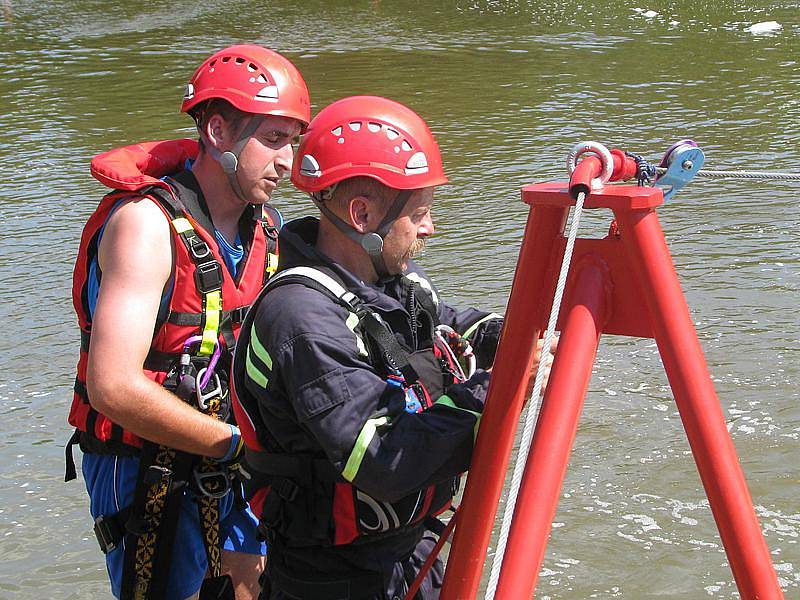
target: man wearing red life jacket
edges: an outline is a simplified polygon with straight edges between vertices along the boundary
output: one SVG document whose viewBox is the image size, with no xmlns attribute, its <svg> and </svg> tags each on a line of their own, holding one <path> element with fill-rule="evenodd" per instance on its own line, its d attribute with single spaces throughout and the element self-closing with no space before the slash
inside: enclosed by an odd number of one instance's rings
<svg viewBox="0 0 800 600">
<path fill-rule="evenodd" d="M 447 183 L 438 147 L 425 122 L 407 107 L 382 97 L 358 96 L 337 101 L 317 114 L 303 138 L 293 168 L 292 183 L 310 193 L 322 216 L 293 221 L 280 231 L 281 259 L 279 272 L 267 285 L 243 324 L 234 362 L 235 409 L 246 443 L 246 462 L 252 507 L 269 539 L 270 553 L 262 598 L 328 600 L 402 598 L 434 545 L 429 530 L 437 528 L 434 517 L 447 509 L 468 466 L 483 403 L 502 322 L 500 316 L 471 309 L 457 311 L 446 303 L 412 258 L 435 230 L 430 210 L 435 186 Z M 416 597 L 437 598 L 443 565 L 438 561 Z M 472 356 L 473 346 L 478 369 L 465 374 L 458 360 Z"/>
<path fill-rule="evenodd" d="M 282 55 L 255 45 L 236 45 L 215 53 L 198 68 L 187 85 L 181 109 L 195 119 L 200 139 L 145 143 L 104 153 L 92 161 L 92 175 L 115 191 L 106 196 L 85 227 L 74 272 L 73 301 L 81 329 L 81 351 L 69 422 L 77 428 L 67 452 L 67 480 L 76 476 L 70 446 L 78 442 L 84 452 L 82 468 L 90 498 L 95 531 L 106 559 L 114 596 L 122 598 L 234 598 L 255 598 L 266 552 L 233 475 L 243 443 L 231 414 L 228 387 L 231 353 L 246 310 L 277 266 L 277 235 L 281 215 L 267 204 L 279 181 L 292 169 L 292 143 L 311 120 L 308 90 L 298 70 Z"/>
</svg>

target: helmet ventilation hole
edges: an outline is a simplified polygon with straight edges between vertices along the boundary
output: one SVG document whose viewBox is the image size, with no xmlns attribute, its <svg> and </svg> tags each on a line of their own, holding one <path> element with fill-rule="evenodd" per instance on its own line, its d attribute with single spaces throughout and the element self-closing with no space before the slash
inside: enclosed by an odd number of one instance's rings
<svg viewBox="0 0 800 600">
<path fill-rule="evenodd" d="M 412 146 L 409 144 L 407 140 L 403 140 L 402 145 L 401 143 L 402 150 L 407 151 L 408 151 L 412 150 Z"/>
<path fill-rule="evenodd" d="M 367 126 L 368 126 L 368 130 L 373 133 L 379 132 L 381 128 L 381 124 L 373 122 L 369 122 Z"/>
<path fill-rule="evenodd" d="M 268 83 L 268 81 L 263 73 L 259 75 L 257 79 L 258 82 L 264 84 Z"/>
<path fill-rule="evenodd" d="M 258 67 L 252 63 L 249 63 L 247 69 L 251 72 L 256 72 L 258 69 Z"/>
<path fill-rule="evenodd" d="M 393 140 L 399 137 L 401 135 L 396 130 L 389 128 L 386 129 L 386 134 L 389 140 Z"/>
<path fill-rule="evenodd" d="M 350 121 L 349 126 L 351 130 L 356 132 L 360 130 L 361 128 L 361 122 L 351 122 Z"/>
<path fill-rule="evenodd" d="M 321 172 L 317 161 L 311 154 L 305 154 L 302 158 L 300 170 L 301 174 L 310 177 L 317 177 L 321 176 Z"/>
<path fill-rule="evenodd" d="M 412 155 L 407 162 L 405 169 L 405 173 L 408 175 L 412 175 L 426 173 L 428 170 L 428 164 L 427 159 L 424 153 L 420 151 Z"/>
<path fill-rule="evenodd" d="M 244 58 L 240 57 L 237 57 L 235 60 L 236 64 L 242 64 L 245 62 L 246 62 Z"/>
<path fill-rule="evenodd" d="M 255 97 L 256 100 L 270 102 L 278 102 L 278 88 L 274 85 L 269 85 L 271 86 L 264 87 Z"/>
<path fill-rule="evenodd" d="M 342 126 L 339 126 L 330 131 L 333 135 L 338 137 L 341 136 L 342 132 Z"/>
</svg>

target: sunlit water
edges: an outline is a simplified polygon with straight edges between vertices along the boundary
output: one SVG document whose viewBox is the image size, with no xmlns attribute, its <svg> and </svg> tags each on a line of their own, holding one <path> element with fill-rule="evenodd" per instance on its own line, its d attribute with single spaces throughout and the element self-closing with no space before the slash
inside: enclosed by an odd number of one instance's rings
<svg viewBox="0 0 800 600">
<path fill-rule="evenodd" d="M 190 120 L 177 112 L 183 83 L 206 54 L 236 41 L 254 41 L 285 52 L 298 64 L 310 85 L 315 111 L 336 98 L 356 93 L 382 94 L 403 101 L 423 114 L 437 134 L 452 184 L 437 192 L 437 234 L 422 261 L 451 302 L 502 310 L 507 298 L 526 215 L 517 190 L 526 183 L 565 177 L 564 159 L 575 141 L 592 139 L 658 158 L 673 141 L 691 136 L 706 150 L 708 168 L 800 171 L 800 9 L 798 2 L 655 2 L 628 7 L 613 3 L 552 2 L 337 3 L 177 2 L 30 1 L 0 0 L 0 155 L 2 159 L 0 273 L 0 402 L 7 412 L 0 425 L 0 598 L 100 598 L 109 596 L 102 558 L 92 534 L 82 482 L 62 483 L 64 443 L 70 433 L 65 422 L 79 338 L 69 297 L 72 266 L 81 226 L 104 191 L 89 177 L 88 160 L 96 153 L 124 143 L 191 135 Z M 696 180 L 659 212 L 786 598 L 800 598 L 800 552 L 798 359 L 800 256 L 797 183 Z M 653 340 L 603 339 L 537 591 L 540 598 L 729 598 L 738 596 Z M 274 202 L 292 216 L 311 210 L 303 196 L 284 185 Z M 581 234 L 598 236 L 608 229 L 608 216 L 586 215 Z M 757 37 L 746 30 L 755 23 L 775 20 L 782 29 Z"/>
</svg>

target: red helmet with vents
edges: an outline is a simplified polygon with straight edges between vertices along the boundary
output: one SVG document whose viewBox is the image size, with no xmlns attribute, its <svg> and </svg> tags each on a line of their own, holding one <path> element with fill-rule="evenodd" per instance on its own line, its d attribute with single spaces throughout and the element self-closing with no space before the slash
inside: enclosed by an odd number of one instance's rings
<svg viewBox="0 0 800 600">
<path fill-rule="evenodd" d="M 359 176 L 371 177 L 394 189 L 417 189 L 447 183 L 438 146 L 426 123 L 414 111 L 399 103 L 382 97 L 370 96 L 354 96 L 339 100 L 326 107 L 314 118 L 301 142 L 294 161 L 291 180 L 295 186 L 306 192 L 316 192 L 349 178 Z"/>
<path fill-rule="evenodd" d="M 254 114 L 282 116 L 297 119 L 305 128 L 310 120 L 310 101 L 306 83 L 297 69 L 289 60 L 274 51 L 255 45 L 234 45 L 218 52 L 207 58 L 195 72 L 186 86 L 181 112 L 191 112 L 198 104 L 213 98 L 225 99 L 241 111 Z"/>
</svg>

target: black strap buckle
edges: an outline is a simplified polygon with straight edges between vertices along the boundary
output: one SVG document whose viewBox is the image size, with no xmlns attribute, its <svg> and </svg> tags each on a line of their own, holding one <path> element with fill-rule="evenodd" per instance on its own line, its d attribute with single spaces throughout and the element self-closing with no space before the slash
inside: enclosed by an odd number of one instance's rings
<svg viewBox="0 0 800 600">
<path fill-rule="evenodd" d="M 283 499 L 288 502 L 294 501 L 299 491 L 299 486 L 294 482 L 287 478 L 277 477 L 273 479 L 271 486 L 274 492 L 278 494 Z"/>
<path fill-rule="evenodd" d="M 204 294 L 222 289 L 223 277 L 221 265 L 215 260 L 196 265 L 195 276 L 196 285 L 199 291 Z"/>
<path fill-rule="evenodd" d="M 100 547 L 103 553 L 107 554 L 117 548 L 119 543 L 124 536 L 124 532 L 120 528 L 114 516 L 108 517 L 104 515 L 99 515 L 94 522 L 94 532 Z"/>
<path fill-rule="evenodd" d="M 247 313 L 249 306 L 241 306 L 230 311 L 230 319 L 231 323 L 235 324 L 239 324 L 243 323 Z"/>
</svg>

